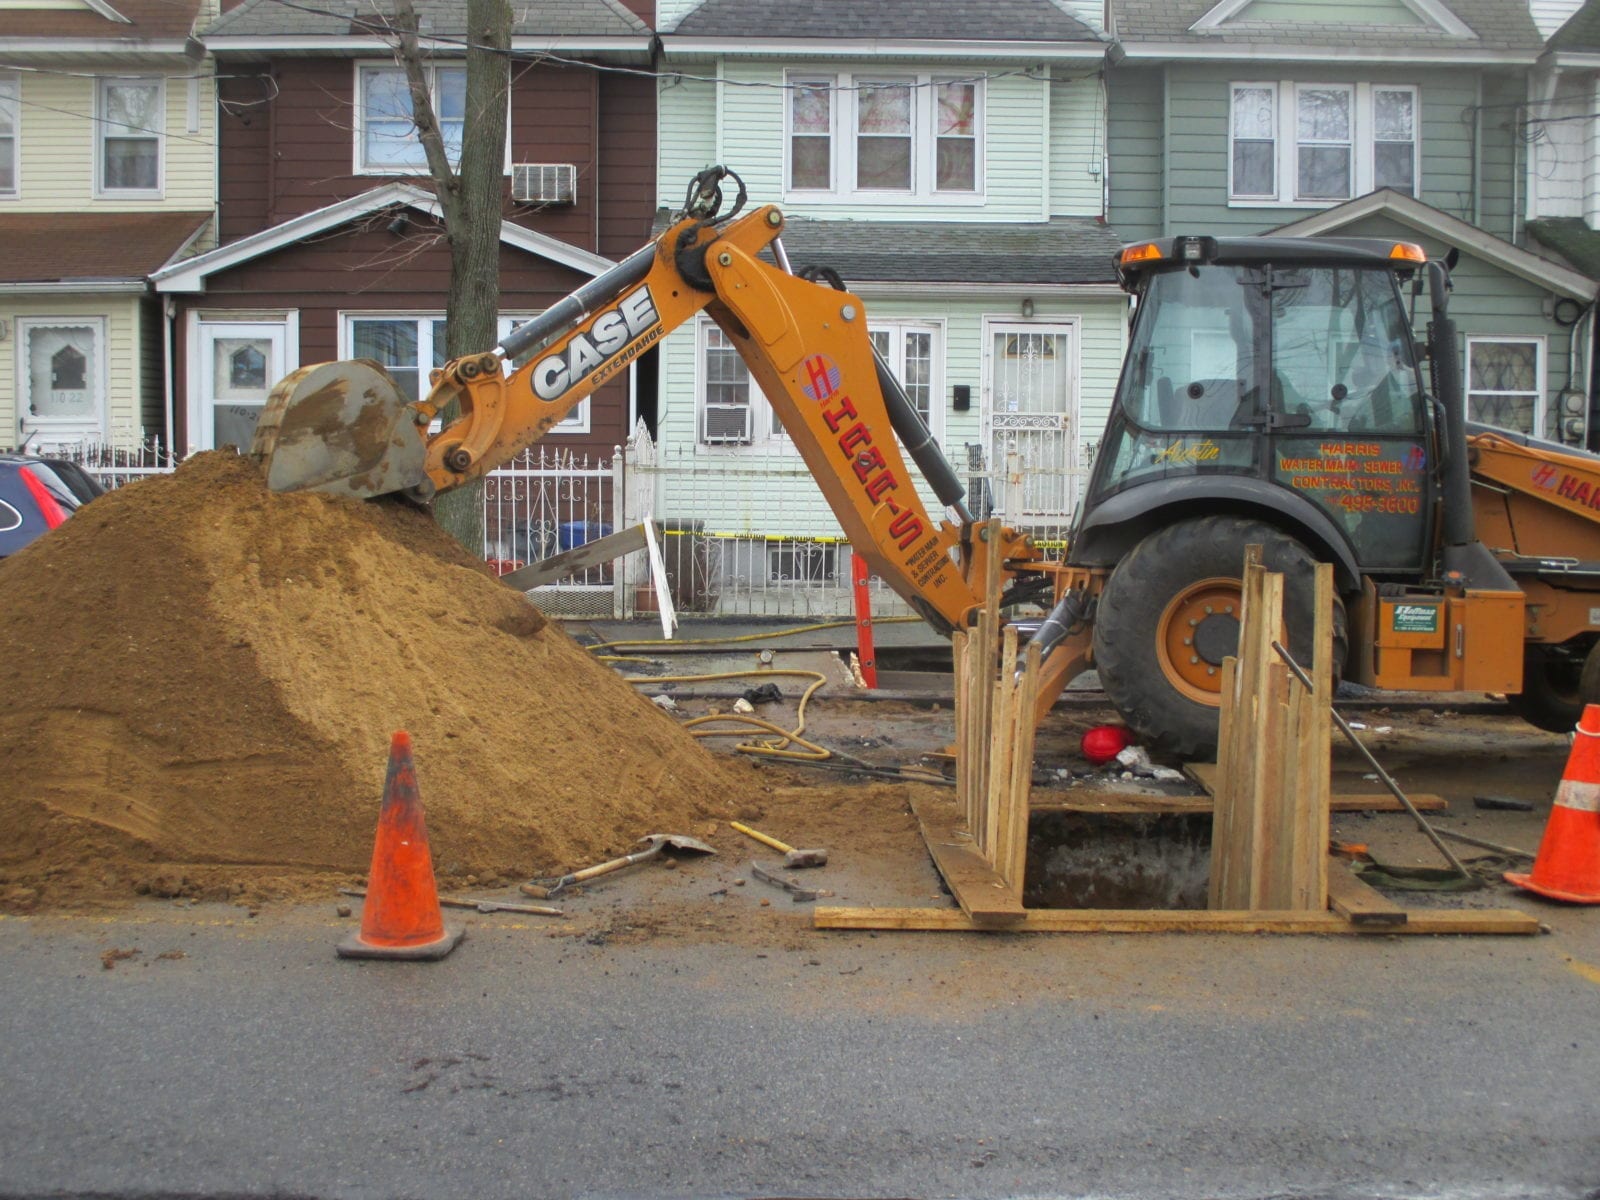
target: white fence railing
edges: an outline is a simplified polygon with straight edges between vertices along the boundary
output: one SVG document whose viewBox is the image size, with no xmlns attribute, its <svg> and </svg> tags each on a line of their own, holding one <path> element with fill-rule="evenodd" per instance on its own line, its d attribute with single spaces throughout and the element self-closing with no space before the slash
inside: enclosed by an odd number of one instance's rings
<svg viewBox="0 0 1600 1200">
<path fill-rule="evenodd" d="M 826 505 L 816 480 L 792 451 L 707 455 L 701 447 L 657 447 L 642 427 L 611 458 L 594 458 L 539 444 L 486 476 L 483 501 L 484 557 L 502 571 L 550 556 L 649 518 L 658 528 L 669 596 L 678 612 L 719 616 L 843 617 L 853 612 L 851 547 Z M 534 601 L 551 616 L 625 618 L 655 611 L 657 604 L 643 551 L 621 562 L 595 568 L 535 590 Z M 1039 472 L 1013 458 L 996 472 L 974 454 L 961 472 L 969 508 L 979 520 L 995 514 L 1026 530 L 1048 550 L 1062 545 L 1072 513 L 1038 512 Z M 86 444 L 60 454 L 80 462 L 109 488 L 173 469 L 176 462 L 154 445 L 134 450 Z M 878 578 L 870 578 L 871 602 L 875 615 L 905 614 L 911 609 Z M 1087 471 L 1075 468 L 1047 485 L 1075 504 Z"/>
</svg>

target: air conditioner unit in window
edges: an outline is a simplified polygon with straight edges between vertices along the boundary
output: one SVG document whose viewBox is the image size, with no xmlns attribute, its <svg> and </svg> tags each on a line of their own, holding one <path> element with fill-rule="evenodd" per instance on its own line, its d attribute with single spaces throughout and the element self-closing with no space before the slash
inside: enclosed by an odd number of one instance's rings
<svg viewBox="0 0 1600 1200">
<path fill-rule="evenodd" d="M 550 204 L 572 204 L 576 202 L 576 168 L 574 164 L 552 164 L 526 163 L 513 165 L 512 195 L 513 201 Z"/>
<path fill-rule="evenodd" d="M 747 405 L 721 405 L 707 404 L 704 413 L 704 442 L 708 444 L 747 444 L 751 441 L 750 430 L 751 408 Z"/>
</svg>

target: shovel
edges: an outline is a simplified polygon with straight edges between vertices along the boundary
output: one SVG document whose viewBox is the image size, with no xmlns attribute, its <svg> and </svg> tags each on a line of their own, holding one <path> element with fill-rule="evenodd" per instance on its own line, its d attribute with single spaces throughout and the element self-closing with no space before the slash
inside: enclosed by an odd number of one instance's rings
<svg viewBox="0 0 1600 1200">
<path fill-rule="evenodd" d="M 647 848 L 603 863 L 558 877 L 537 878 L 521 885 L 519 889 L 522 893 L 541 900 L 554 897 L 570 886 L 658 857 L 668 848 L 678 851 L 699 854 L 715 854 L 717 850 L 704 842 L 686 835 L 651 834 L 639 840 L 649 844 Z"/>
</svg>

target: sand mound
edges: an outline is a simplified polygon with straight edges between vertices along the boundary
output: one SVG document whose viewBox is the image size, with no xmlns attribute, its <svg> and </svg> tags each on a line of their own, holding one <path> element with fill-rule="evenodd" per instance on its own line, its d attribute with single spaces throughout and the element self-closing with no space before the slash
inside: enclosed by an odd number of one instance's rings
<svg viewBox="0 0 1600 1200">
<path fill-rule="evenodd" d="M 694 821 L 724 813 L 739 789 L 732 771 L 462 551 L 427 515 L 402 504 L 268 493 L 250 463 L 225 451 L 194 457 L 174 475 L 144 481 L 99 499 L 50 536 L 0 565 L 0 636 L 8 679 L 0 703 L 0 905 L 19 908 L 137 890 L 239 894 L 286 869 L 361 873 L 367 868 L 391 730 L 411 731 L 436 865 L 445 876 L 519 878 L 620 853 L 646 831 L 691 832 Z"/>
</svg>

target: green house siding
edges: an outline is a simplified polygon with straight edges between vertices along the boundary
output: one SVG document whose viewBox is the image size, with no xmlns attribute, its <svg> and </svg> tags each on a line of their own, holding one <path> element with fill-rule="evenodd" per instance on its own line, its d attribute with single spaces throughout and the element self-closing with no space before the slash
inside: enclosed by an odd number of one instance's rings
<svg viewBox="0 0 1600 1200">
<path fill-rule="evenodd" d="M 1155 68 L 1123 68 L 1110 73 L 1107 82 L 1107 138 L 1109 153 L 1109 223 L 1126 239 L 1157 236 L 1164 230 L 1163 71 Z"/>
<path fill-rule="evenodd" d="M 1457 69 L 1363 69 L 1357 74 L 1330 64 L 1260 64 L 1174 65 L 1166 68 L 1120 69 L 1111 75 L 1108 137 L 1111 155 L 1110 222 L 1127 238 L 1187 232 L 1246 234 L 1265 231 L 1318 211 L 1314 206 L 1231 204 L 1228 196 L 1230 95 L 1233 82 L 1340 82 L 1412 85 L 1420 89 L 1420 200 L 1507 238 L 1516 188 L 1514 129 L 1516 77 L 1506 74 L 1484 76 L 1481 110 L 1479 72 Z"/>
<path fill-rule="evenodd" d="M 1552 295 L 1546 289 L 1463 250 L 1453 273 L 1450 312 L 1458 327 L 1464 356 L 1466 337 L 1539 337 L 1545 340 L 1544 394 L 1547 424 L 1541 435 L 1553 435 L 1548 419 L 1558 392 L 1570 385 L 1586 393 L 1585 356 L 1580 356 L 1577 379 L 1570 378 L 1571 331 L 1545 315 L 1545 305 Z M 1390 218 L 1375 216 L 1339 229 L 1340 236 L 1360 236 L 1409 241 L 1421 245 L 1430 258 L 1441 258 L 1453 247 L 1442 240 L 1421 235 L 1412 227 Z M 1425 294 L 1416 312 L 1416 334 L 1425 338 L 1428 314 Z"/>
<path fill-rule="evenodd" d="M 1521 73 L 1488 74 L 1483 78 L 1482 107 L 1478 114 L 1482 160 L 1479 176 L 1481 191 L 1480 212 L 1475 224 L 1496 236 L 1514 242 L 1520 239 L 1520 213 L 1526 202 L 1523 177 L 1524 161 L 1520 139 L 1524 105 L 1527 99 L 1526 83 Z"/>
<path fill-rule="evenodd" d="M 821 218 L 1032 221 L 1055 215 L 1098 215 L 1101 211 L 1104 103 L 1097 77 L 1062 71 L 1059 81 L 1015 72 L 1012 67 L 994 68 L 984 87 L 981 191 L 974 196 L 947 193 L 927 198 L 816 196 L 786 193 L 784 128 L 787 76 L 798 71 L 816 76 L 865 69 L 864 64 L 756 62 L 730 59 L 683 68 L 690 74 L 721 77 L 723 85 L 667 76 L 659 87 L 658 200 L 676 208 L 690 173 L 720 160 L 743 177 L 754 202 L 781 202 L 791 214 Z M 964 76 L 985 74 L 984 66 L 899 63 L 874 70 Z M 840 111 L 835 136 L 850 136 Z"/>
<path fill-rule="evenodd" d="M 667 337 L 662 350 L 662 420 L 658 440 L 677 454 L 694 453 L 700 475 L 666 472 L 658 513 L 665 517 L 695 517 L 709 530 L 727 533 L 757 532 L 771 536 L 835 536 L 839 529 L 814 480 L 804 472 L 797 453 L 784 453 L 781 443 L 731 448 L 698 446 L 697 333 L 691 325 Z M 874 298 L 865 298 L 870 322 L 896 320 L 930 323 L 942 331 L 942 446 L 964 477 L 965 445 L 983 440 L 985 398 L 983 364 L 985 317 L 1024 324 L 1018 314 L 1021 299 L 1002 294 L 980 297 Z M 1074 323 L 1078 339 L 1078 412 L 1076 436 L 1081 460 L 1100 439 L 1125 348 L 1127 305 L 1121 297 L 1035 296 L 1035 323 Z M 973 403 L 967 412 L 954 411 L 954 387 L 969 386 Z M 932 513 L 941 511 L 930 490 L 919 480 L 919 492 Z M 758 488 L 750 477 L 757 471 L 763 474 Z M 791 469 L 770 470 L 775 460 Z"/>
<path fill-rule="evenodd" d="M 1054 216 L 1080 216 L 1101 214 L 1102 209 L 1102 185 L 1106 144 L 1103 125 L 1104 101 L 1097 79 L 1083 79 L 1059 71 L 1050 84 L 1049 139 L 1049 183 L 1048 214 Z"/>
<path fill-rule="evenodd" d="M 1425 22 L 1399 0 L 1343 0 L 1338 4 L 1297 3 L 1292 0 L 1256 0 L 1234 16 L 1233 20 L 1240 22 L 1294 22 L 1408 26 L 1421 27 Z"/>
</svg>

